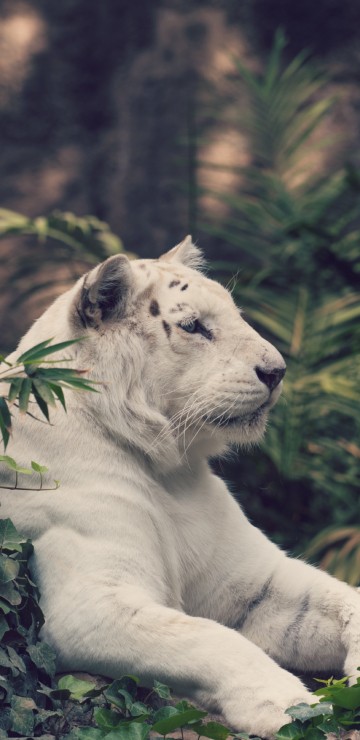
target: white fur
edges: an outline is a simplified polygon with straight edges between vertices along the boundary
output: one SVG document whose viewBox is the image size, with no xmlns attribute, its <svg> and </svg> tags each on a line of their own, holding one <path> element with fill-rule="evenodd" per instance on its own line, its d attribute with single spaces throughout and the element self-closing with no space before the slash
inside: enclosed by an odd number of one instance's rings
<svg viewBox="0 0 360 740">
<path fill-rule="evenodd" d="M 18 353 L 51 336 L 57 341 L 85 335 L 87 339 L 64 352 L 71 365 L 87 370 L 87 375 L 102 382 L 99 394 L 66 392 L 68 415 L 59 409 L 51 413 L 53 427 L 29 419 L 14 419 L 14 435 L 8 452 L 20 463 L 39 462 L 51 470 L 45 486 L 54 478 L 62 481 L 58 491 L 0 491 L 2 517 L 10 515 L 17 527 L 35 541 L 34 571 L 42 594 L 41 603 L 46 619 L 43 635 L 57 650 L 60 671 L 85 670 L 113 677 L 132 672 L 149 684 L 156 677 L 207 707 L 221 712 L 231 727 L 270 737 L 289 718 L 283 710 L 299 701 L 314 701 L 301 682 L 285 669 L 354 673 L 360 662 L 360 598 L 352 588 L 297 560 L 290 559 L 249 523 L 222 481 L 210 471 L 206 458 L 222 453 L 231 443 L 250 444 L 262 438 L 267 412 L 279 396 L 280 386 L 271 393 L 255 372 L 257 366 L 268 372 L 284 366 L 280 354 L 243 321 L 227 290 L 187 266 L 199 261 L 199 253 L 188 239 L 161 259 L 130 262 L 117 256 L 87 275 L 50 307 L 20 342 Z M 188 334 L 178 323 L 198 318 L 210 335 Z M 20 476 L 19 486 L 39 486 L 36 474 L 32 480 Z M 0 468 L 1 484 L 10 486 L 13 478 Z M 228 426 L 216 423 L 231 416 L 238 422 Z"/>
</svg>

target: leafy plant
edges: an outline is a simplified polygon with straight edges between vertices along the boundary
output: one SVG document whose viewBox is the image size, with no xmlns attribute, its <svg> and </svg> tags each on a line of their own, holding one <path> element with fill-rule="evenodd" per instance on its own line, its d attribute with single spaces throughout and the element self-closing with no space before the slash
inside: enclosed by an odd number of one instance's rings
<svg viewBox="0 0 360 740">
<path fill-rule="evenodd" d="M 340 737 L 347 731 L 351 729 L 357 729 L 360 725 L 360 676 L 357 680 L 357 683 L 350 687 L 346 685 L 347 677 L 337 680 L 330 678 L 325 681 L 317 680 L 325 685 L 313 693 L 321 698 L 319 703 L 311 706 L 302 703 L 285 711 L 292 719 L 292 723 L 283 726 L 276 735 L 277 740 L 322 740 L 330 734 Z"/>
<path fill-rule="evenodd" d="M 359 581 L 360 563 L 360 527 L 356 527 L 330 528 L 320 533 L 309 545 L 306 550 L 307 557 L 319 560 L 320 567 L 328 571 L 338 578 L 348 582 L 352 585 L 356 586 Z"/>
<path fill-rule="evenodd" d="M 8 737 L 8 731 L 19 737 L 32 735 L 37 726 L 56 714 L 57 710 L 46 708 L 44 699 L 38 692 L 42 683 L 50 685 L 55 672 L 55 654 L 47 644 L 39 641 L 39 632 L 44 620 L 38 604 L 38 590 L 31 578 L 28 568 L 28 562 L 33 552 L 33 546 L 19 534 L 10 520 L 0 520 L 0 712 L 0 738 Z"/>
<path fill-rule="evenodd" d="M 11 333 L 11 322 L 15 321 L 14 332 L 19 332 L 19 307 L 23 304 L 42 292 L 43 297 L 58 291 L 60 281 L 62 290 L 66 284 L 71 284 L 84 273 L 86 267 L 102 260 L 113 254 L 123 251 L 122 243 L 118 236 L 112 232 L 107 224 L 90 215 L 80 217 L 68 212 L 55 211 L 47 215 L 31 219 L 10 209 L 0 208 L 0 237 L 12 242 L 12 257 L 10 267 L 7 249 L 0 258 L 0 265 L 6 272 L 10 269 L 11 291 L 6 293 L 6 308 L 11 314 L 9 326 L 4 327 L 0 350 L 5 351 L 11 349 L 13 340 Z"/>
<path fill-rule="evenodd" d="M 0 381 L 8 386 L 8 395 L 0 395 L 0 429 L 5 451 L 8 444 L 12 430 L 12 420 L 11 405 L 16 405 L 19 409 L 20 414 L 28 415 L 37 419 L 29 409 L 31 403 L 39 408 L 48 423 L 50 421 L 49 412 L 49 406 L 54 407 L 58 400 L 66 412 L 66 404 L 63 389 L 83 390 L 96 392 L 93 381 L 82 377 L 85 371 L 81 370 L 61 367 L 56 367 L 53 360 L 49 360 L 49 356 L 75 344 L 82 339 L 70 340 L 52 345 L 50 339 L 38 344 L 20 355 L 15 362 L 10 362 L 3 357 L 0 358 L 0 368 L 6 366 L 0 373 Z M 0 487 L 18 488 L 18 475 L 32 475 L 36 472 L 39 476 L 39 489 L 43 489 L 43 474 L 47 472 L 47 468 L 35 461 L 31 461 L 31 468 L 19 465 L 12 457 L 5 455 L 0 455 L 0 462 L 14 472 L 14 484 L 10 486 L 0 485 Z M 56 489 L 59 481 L 54 481 Z M 64 359 L 57 362 L 69 362 Z M 44 362 L 47 366 L 43 367 Z"/>
<path fill-rule="evenodd" d="M 0 238 L 12 235 L 33 235 L 43 242 L 49 239 L 54 240 L 62 245 L 67 256 L 83 253 L 88 261 L 97 262 L 104 259 L 110 255 L 122 251 L 122 244 L 119 238 L 111 232 L 107 224 L 101 221 L 94 216 L 87 216 L 79 217 L 69 212 L 65 213 L 57 210 L 47 216 L 42 216 L 35 218 L 30 218 L 8 209 L 0 208 Z M 51 257 L 52 261 L 57 257 L 52 252 Z"/>
<path fill-rule="evenodd" d="M 299 549 L 321 524 L 351 525 L 358 511 L 357 484 L 358 453 L 353 441 L 359 434 L 360 298 L 358 290 L 360 266 L 358 255 L 360 232 L 358 217 L 360 176 L 354 169 L 348 168 L 325 177 L 318 174 L 312 163 L 315 144 L 313 139 L 334 101 L 323 93 L 325 80 L 301 52 L 287 67 L 281 63 L 285 37 L 278 31 L 266 69 L 261 75 L 254 74 L 236 62 L 240 78 L 245 81 L 250 103 L 248 117 L 241 124 L 247 128 L 253 159 L 252 165 L 242 170 L 244 183 L 241 193 L 230 195 L 218 192 L 212 194 L 227 205 L 230 214 L 222 223 L 205 223 L 206 230 L 226 241 L 230 262 L 215 262 L 213 267 L 224 283 L 236 269 L 239 276 L 232 291 L 257 329 L 280 349 L 288 364 L 283 402 L 274 410 L 263 448 L 268 460 L 266 465 L 259 460 L 242 461 L 242 478 L 251 491 L 244 497 L 245 507 L 262 523 L 266 514 L 265 527 L 288 546 L 299 538 L 300 522 L 303 534 Z M 270 489 L 274 484 L 278 489 L 270 512 Z M 255 483 L 251 477 L 251 467 L 261 474 Z"/>
</svg>

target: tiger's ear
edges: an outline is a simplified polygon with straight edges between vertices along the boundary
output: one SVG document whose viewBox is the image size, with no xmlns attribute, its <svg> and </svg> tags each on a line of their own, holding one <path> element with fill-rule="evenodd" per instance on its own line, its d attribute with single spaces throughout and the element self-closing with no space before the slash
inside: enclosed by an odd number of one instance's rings
<svg viewBox="0 0 360 740">
<path fill-rule="evenodd" d="M 178 263 L 196 269 L 200 269 L 204 263 L 202 252 L 192 241 L 192 238 L 189 234 L 184 240 L 163 255 L 159 259 L 162 261 L 172 263 Z"/>
<path fill-rule="evenodd" d="M 113 319 L 121 319 L 126 313 L 127 304 L 133 287 L 133 277 L 130 262 L 125 255 L 114 255 L 86 275 L 79 295 L 76 302 L 76 312 L 83 325 L 97 327 L 103 322 Z"/>
</svg>

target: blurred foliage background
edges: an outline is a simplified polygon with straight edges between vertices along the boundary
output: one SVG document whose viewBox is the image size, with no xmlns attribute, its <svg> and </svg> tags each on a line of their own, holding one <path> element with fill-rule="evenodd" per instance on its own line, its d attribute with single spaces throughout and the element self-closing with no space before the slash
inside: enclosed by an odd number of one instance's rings
<svg viewBox="0 0 360 740">
<path fill-rule="evenodd" d="M 0 183 L 0 351 L 8 352 L 35 317 L 91 263 L 122 249 L 145 257 L 158 255 L 190 231 L 210 259 L 211 274 L 229 286 L 249 321 L 284 353 L 288 366 L 284 396 L 273 413 L 263 447 L 215 464 L 254 523 L 292 552 L 305 553 L 351 584 L 360 582 L 359 469 L 360 304 L 359 293 L 360 192 L 359 153 L 360 105 L 359 0 L 323 0 L 298 6 L 278 0 L 195 0 L 186 3 L 157 1 L 144 7 L 122 0 L 65 0 L 59 5 L 40 0 L 0 0 L 0 164 L 2 172 Z"/>
</svg>

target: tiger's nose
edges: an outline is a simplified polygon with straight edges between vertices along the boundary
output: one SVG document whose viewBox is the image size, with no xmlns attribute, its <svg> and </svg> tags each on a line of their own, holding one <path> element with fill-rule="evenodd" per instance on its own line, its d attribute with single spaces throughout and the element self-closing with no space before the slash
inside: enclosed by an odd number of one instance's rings
<svg viewBox="0 0 360 740">
<path fill-rule="evenodd" d="M 263 383 L 272 391 L 278 386 L 284 376 L 286 371 L 286 367 L 278 368 L 272 368 L 269 370 L 261 368 L 257 366 L 255 369 L 258 379 Z"/>
</svg>

